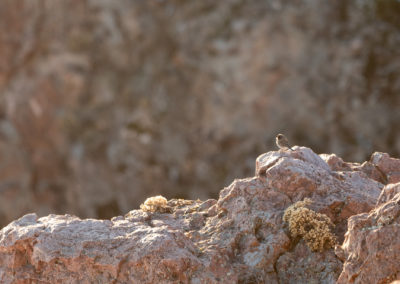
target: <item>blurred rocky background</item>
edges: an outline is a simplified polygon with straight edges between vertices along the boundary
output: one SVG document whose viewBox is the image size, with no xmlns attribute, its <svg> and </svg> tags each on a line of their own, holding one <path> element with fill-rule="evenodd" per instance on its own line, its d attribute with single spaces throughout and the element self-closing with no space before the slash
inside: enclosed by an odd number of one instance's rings
<svg viewBox="0 0 400 284">
<path fill-rule="evenodd" d="M 400 151 L 400 0 L 331 1 L 315 0 L 222 1 L 206 0 L 198 1 L 70 0 L 66 1 L 40 0 L 3 0 L 0 4 L 0 227 L 28 212 L 35 212 L 40 216 L 52 213 L 69 213 L 84 217 L 109 218 L 136 208 L 147 197 L 160 194 L 168 198 L 206 199 L 217 196 L 219 190 L 236 178 L 254 175 L 254 159 L 261 153 L 274 149 L 274 136 L 281 131 L 295 144 L 308 146 L 318 153 L 335 153 L 349 161 L 365 161 L 375 150 L 399 157 Z"/>
</svg>

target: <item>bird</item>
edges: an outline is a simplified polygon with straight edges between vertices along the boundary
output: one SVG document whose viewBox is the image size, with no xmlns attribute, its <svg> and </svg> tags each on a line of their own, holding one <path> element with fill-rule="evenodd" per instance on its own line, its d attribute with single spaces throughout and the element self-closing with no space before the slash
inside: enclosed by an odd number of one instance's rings
<svg viewBox="0 0 400 284">
<path fill-rule="evenodd" d="M 293 151 L 293 149 L 291 148 L 289 143 L 286 137 L 282 134 L 278 134 L 276 137 L 276 144 L 279 148 L 280 149 L 286 150 L 289 149 Z"/>
</svg>

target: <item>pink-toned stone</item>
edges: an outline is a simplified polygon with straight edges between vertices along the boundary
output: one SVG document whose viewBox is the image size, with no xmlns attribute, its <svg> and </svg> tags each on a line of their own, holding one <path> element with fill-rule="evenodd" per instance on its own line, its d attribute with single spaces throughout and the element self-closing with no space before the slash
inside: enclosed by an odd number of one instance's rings
<svg viewBox="0 0 400 284">
<path fill-rule="evenodd" d="M 269 152 L 264 154 L 257 158 L 256 165 L 256 171 L 267 185 L 284 193 L 294 202 L 301 200 L 308 197 L 315 201 L 315 207 L 332 218 L 337 223 L 346 223 L 349 216 L 363 212 L 367 212 L 373 208 L 383 186 L 384 185 L 370 178 L 364 173 L 360 171 L 340 171 L 338 172 L 331 170 L 326 162 L 308 148 L 302 147 L 296 147 L 295 151 L 277 152 Z"/>
<path fill-rule="evenodd" d="M 335 283 L 338 276 L 342 269 L 342 263 L 335 255 L 333 251 L 329 251 L 324 253 L 316 253 L 310 254 L 309 250 L 305 243 L 303 242 L 296 246 L 294 250 L 286 252 L 279 258 L 276 265 L 276 269 L 279 275 L 280 283 Z"/>
<path fill-rule="evenodd" d="M 342 158 L 339 157 L 335 154 L 320 154 L 319 156 L 327 163 L 332 170 L 336 171 L 340 171 L 351 170 L 350 166 L 345 162 L 344 162 Z"/>
<path fill-rule="evenodd" d="M 348 247 L 327 250 L 321 253 L 311 251 L 302 240 L 292 239 L 282 218 L 285 209 L 295 202 L 309 197 L 312 201 L 310 209 L 327 215 L 336 226 L 334 233 L 341 243 L 347 230 L 348 217 L 366 216 L 375 206 L 383 185 L 359 170 L 334 171 L 323 159 L 308 148 L 295 146 L 294 151 L 267 152 L 258 158 L 256 164 L 256 176 L 237 180 L 221 191 L 218 200 L 197 201 L 183 200 L 168 200 L 168 210 L 157 212 L 130 211 L 127 215 L 114 217 L 110 220 L 82 219 L 68 215 L 50 215 L 39 219 L 35 214 L 29 214 L 11 223 L 0 231 L 0 283 L 22 283 L 40 281 L 55 283 L 59 282 L 78 283 L 108 282 L 128 283 L 333 283 L 341 273 L 343 260 L 348 259 Z M 385 192 L 392 193 L 387 185 Z M 351 240 L 358 241 L 352 235 Z"/>
<path fill-rule="evenodd" d="M 306 147 L 300 147 L 296 146 L 293 151 L 274 151 L 266 153 L 258 157 L 256 161 L 256 175 L 263 175 L 265 170 L 271 167 L 276 163 L 277 163 L 279 159 L 285 158 L 293 158 L 309 163 L 307 164 L 312 164 L 317 167 L 322 169 L 329 170 L 329 166 L 322 158 L 317 155 L 310 149 Z"/>
<path fill-rule="evenodd" d="M 359 163 L 344 162 L 341 158 L 334 154 L 321 154 L 320 156 L 329 166 L 333 171 L 359 171 L 364 173 L 370 178 L 381 183 L 386 183 L 386 178 L 378 168 L 378 167 L 371 163 L 367 161 L 361 164 Z"/>
<path fill-rule="evenodd" d="M 400 181 L 399 183 L 391 184 L 386 185 L 383 189 L 379 197 L 376 205 L 378 206 L 383 204 L 387 202 L 391 199 L 398 193 L 400 192 Z"/>
<path fill-rule="evenodd" d="M 394 197 L 385 203 L 383 203 L 369 213 L 365 213 L 353 216 L 349 218 L 349 228 L 344 242 L 341 248 L 344 253 L 345 261 L 342 272 L 337 283 L 390 283 L 391 281 L 400 279 L 400 237 L 400 193 L 397 193 Z"/>
<path fill-rule="evenodd" d="M 370 161 L 373 164 L 378 168 L 381 173 L 385 176 L 387 183 L 395 183 L 400 182 L 400 159 L 396 159 L 389 156 L 387 153 L 375 152 L 371 157 Z"/>
</svg>

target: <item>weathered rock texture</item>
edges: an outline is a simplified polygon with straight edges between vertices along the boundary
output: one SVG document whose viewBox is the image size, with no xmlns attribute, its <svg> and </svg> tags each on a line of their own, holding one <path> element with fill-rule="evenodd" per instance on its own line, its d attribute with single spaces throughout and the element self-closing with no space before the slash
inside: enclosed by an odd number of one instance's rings
<svg viewBox="0 0 400 284">
<path fill-rule="evenodd" d="M 216 198 L 219 189 L 227 185 L 233 178 L 249 176 L 254 170 L 252 161 L 260 153 L 272 148 L 275 134 L 283 131 L 294 144 L 307 145 L 319 152 L 333 152 L 344 158 L 358 161 L 365 160 L 374 150 L 387 151 L 396 156 L 400 154 L 399 108 L 400 100 L 400 47 L 399 0 L 334 1 L 316 0 L 287 1 L 283 0 L 251 1 L 233 0 L 215 1 L 149 0 L 145 1 L 47 0 L 5 0 L 0 3 L 0 227 L 29 212 L 37 212 L 39 216 L 66 212 L 84 217 L 109 218 L 138 206 L 149 195 L 195 199 Z"/>
<path fill-rule="evenodd" d="M 221 191 L 218 200 L 197 201 L 172 199 L 167 202 L 159 197 L 150 200 L 143 210 L 134 210 L 123 216 L 116 217 L 109 220 L 82 219 L 68 215 L 50 215 L 39 219 L 36 214 L 29 214 L 11 223 L 0 231 L 0 282 L 5 283 L 50 282 L 85 283 L 276 283 L 335 283 L 338 278 L 340 283 L 390 283 L 385 281 L 399 279 L 398 271 L 400 267 L 398 231 L 400 206 L 399 184 L 384 184 L 375 180 L 373 172 L 360 165 L 346 163 L 334 155 L 318 155 L 308 148 L 295 146 L 293 151 L 269 152 L 258 157 L 256 164 L 256 176 L 237 180 Z M 344 245 L 318 252 L 312 252 L 303 239 L 290 237 L 286 223 L 282 219 L 285 210 L 292 204 L 308 197 L 312 202 L 309 209 L 327 216 L 336 225 L 333 232 L 341 244 L 345 237 Z M 400 161 L 377 152 L 373 157 L 387 157 L 387 166 L 379 170 L 383 176 L 400 171 L 395 165 Z M 337 160 L 345 170 L 334 169 L 339 163 L 332 160 Z"/>
<path fill-rule="evenodd" d="M 370 212 L 353 216 L 349 218 L 348 225 L 348 231 L 342 247 L 346 261 L 339 279 L 337 283 L 391 283 L 391 281 L 400 279 L 400 193 L 400 183 L 387 185 L 383 190 L 376 208 Z"/>
</svg>

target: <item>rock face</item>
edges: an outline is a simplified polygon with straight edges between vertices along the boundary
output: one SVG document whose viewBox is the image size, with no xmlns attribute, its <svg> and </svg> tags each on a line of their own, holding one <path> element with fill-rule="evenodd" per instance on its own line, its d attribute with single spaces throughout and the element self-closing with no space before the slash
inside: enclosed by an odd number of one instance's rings
<svg viewBox="0 0 400 284">
<path fill-rule="evenodd" d="M 188 199 L 216 198 L 220 188 L 229 184 L 233 178 L 250 176 L 254 170 L 253 161 L 259 153 L 272 149 L 275 135 L 283 131 L 294 144 L 307 145 L 319 152 L 336 153 L 347 160 L 362 161 L 376 149 L 388 151 L 397 157 L 400 153 L 400 134 L 398 130 L 400 95 L 400 66 L 399 0 L 332 1 L 314 0 L 287 1 L 283 0 L 257 1 L 225 0 L 184 1 L 180 0 L 114 1 L 81 0 L 71 1 L 17 0 L 0 2 L 0 227 L 29 212 L 35 212 L 40 216 L 66 212 L 88 218 L 108 218 L 122 214 L 139 205 L 149 195 L 177 196 Z"/>
<path fill-rule="evenodd" d="M 350 217 L 348 223 L 348 230 L 342 247 L 346 260 L 343 267 L 343 270 L 337 283 L 390 283 L 391 281 L 400 279 L 400 198 L 400 183 L 387 185 L 384 189 L 379 199 L 378 205 L 371 212 L 357 215 Z"/>
<path fill-rule="evenodd" d="M 50 215 L 39 219 L 36 214 L 29 214 L 11 223 L 0 231 L 0 283 L 48 282 L 89 283 L 262 283 L 335 283 L 338 278 L 339 283 L 382 283 L 400 278 L 397 272 L 400 268 L 398 232 L 400 194 L 399 185 L 380 183 L 363 171 L 364 167 L 355 164 L 340 171 L 332 155 L 317 155 L 310 148 L 294 147 L 294 151 L 267 152 L 256 160 L 256 176 L 237 180 L 221 191 L 218 200 L 198 201 L 155 198 L 140 210 L 134 210 L 123 216 L 115 217 L 110 220 L 81 219 L 68 215 Z M 327 216 L 336 225 L 333 232 L 342 245 L 319 252 L 313 252 L 302 238 L 292 238 L 282 217 L 285 211 L 292 204 L 306 198 L 312 201 L 309 209 Z M 390 157 L 387 169 L 393 172 L 400 170 L 393 166 L 400 161 Z"/>
</svg>

